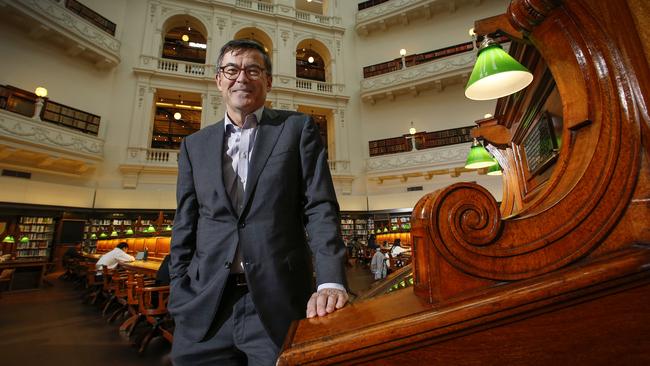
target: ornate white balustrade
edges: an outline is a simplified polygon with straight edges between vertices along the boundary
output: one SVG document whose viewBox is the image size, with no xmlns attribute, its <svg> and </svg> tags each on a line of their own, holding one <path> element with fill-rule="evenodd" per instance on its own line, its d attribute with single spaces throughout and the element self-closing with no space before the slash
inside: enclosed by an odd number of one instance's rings
<svg viewBox="0 0 650 366">
<path fill-rule="evenodd" d="M 346 90 L 344 84 L 336 84 L 298 78 L 286 75 L 274 75 L 273 84 L 273 89 L 277 91 L 283 91 L 296 93 L 304 93 L 323 96 L 332 96 L 332 97 L 348 99 L 350 97 L 345 94 Z"/>
<path fill-rule="evenodd" d="M 65 1 L 41 0 L 0 0 L 0 21 L 10 19 L 23 27 L 29 36 L 60 48 L 66 53 L 94 63 L 99 69 L 115 67 L 120 61 L 120 42 L 114 37 L 82 18 L 65 7 Z"/>
<path fill-rule="evenodd" d="M 294 18 L 298 21 L 312 25 L 329 27 L 336 26 L 341 27 L 342 21 L 340 17 L 328 16 L 302 11 L 286 5 L 278 4 L 272 4 L 264 2 L 260 2 L 249 0 L 234 0 L 234 6 L 240 9 L 266 13 L 271 15 Z"/>
<path fill-rule="evenodd" d="M 178 150 L 146 148 L 132 148 L 127 149 L 126 164 L 142 166 L 146 171 L 146 168 L 153 168 L 157 169 L 162 168 L 177 168 Z"/>
<path fill-rule="evenodd" d="M 164 74 L 170 76 L 176 76 L 184 78 L 190 77 L 208 80 L 212 81 L 215 76 L 215 67 L 211 65 L 202 64 L 156 57 L 141 55 L 139 67 L 135 70 L 146 73 Z"/>
<path fill-rule="evenodd" d="M 386 31 L 390 26 L 408 25 L 410 21 L 422 17 L 429 19 L 437 13 L 448 12 L 455 12 L 460 6 L 471 5 L 478 6 L 483 0 L 391 0 L 384 3 L 364 9 L 358 12 L 356 16 L 356 29 L 357 33 L 364 36 L 373 31 Z"/>
<path fill-rule="evenodd" d="M 11 112 L 0 110 L 0 163 L 6 166 L 29 167 L 31 170 L 70 175 L 80 175 L 94 167 L 103 160 L 104 142 L 101 138 L 49 123 L 36 118 L 30 118 Z"/>
</svg>

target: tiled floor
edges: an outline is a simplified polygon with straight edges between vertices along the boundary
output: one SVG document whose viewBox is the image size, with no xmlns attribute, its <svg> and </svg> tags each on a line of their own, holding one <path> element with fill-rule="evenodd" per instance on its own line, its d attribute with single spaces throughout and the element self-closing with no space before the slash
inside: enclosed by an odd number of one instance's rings
<svg viewBox="0 0 650 366">
<path fill-rule="evenodd" d="M 98 308 L 80 303 L 80 290 L 75 290 L 71 283 L 59 280 L 55 274 L 47 278 L 52 285 L 39 290 L 5 293 L 0 298 L 0 366 L 23 366 L 38 365 L 95 366 L 112 365 L 129 366 L 168 365 L 165 361 L 170 347 L 163 339 L 159 338 L 153 340 L 143 356 L 138 356 L 136 348 L 130 346 L 130 341 L 118 333 L 119 322 L 108 324 Z M 352 292 L 359 294 L 369 288 L 373 281 L 367 268 L 359 266 L 348 267 L 348 282 Z"/>
</svg>

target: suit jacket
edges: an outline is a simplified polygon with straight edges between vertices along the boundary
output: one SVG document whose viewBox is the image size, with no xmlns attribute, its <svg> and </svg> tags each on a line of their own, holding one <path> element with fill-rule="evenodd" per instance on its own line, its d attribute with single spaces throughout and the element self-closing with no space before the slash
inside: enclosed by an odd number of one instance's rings
<svg viewBox="0 0 650 366">
<path fill-rule="evenodd" d="M 172 281 L 168 309 L 189 340 L 198 341 L 204 338 L 215 316 L 238 244 L 243 255 L 248 286 L 254 303 L 264 326 L 276 344 L 281 347 L 291 321 L 304 317 L 307 302 L 313 290 L 313 254 L 318 285 L 329 282 L 346 284 L 344 268 L 345 249 L 340 234 L 338 206 L 324 148 L 317 127 L 311 118 L 302 113 L 265 109 L 259 124 L 250 162 L 244 197 L 244 207 L 240 215 L 232 206 L 223 182 L 222 161 L 224 154 L 224 120 L 205 128 L 185 138 L 181 145 L 178 164 L 177 207 L 172 236 L 170 270 Z"/>
</svg>

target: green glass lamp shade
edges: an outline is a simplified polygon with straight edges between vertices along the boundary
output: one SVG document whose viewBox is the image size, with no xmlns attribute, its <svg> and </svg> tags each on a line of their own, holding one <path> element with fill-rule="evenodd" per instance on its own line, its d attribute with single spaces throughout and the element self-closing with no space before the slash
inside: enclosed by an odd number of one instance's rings
<svg viewBox="0 0 650 366">
<path fill-rule="evenodd" d="M 15 243 L 15 240 L 13 236 L 9 235 L 7 235 L 3 240 L 2 242 L 4 243 L 8 243 L 12 244 Z"/>
<path fill-rule="evenodd" d="M 388 232 L 388 228 L 386 227 L 384 227 L 383 232 Z"/>
<path fill-rule="evenodd" d="M 29 237 L 25 236 L 22 236 L 20 239 L 20 243 L 29 243 L 30 239 L 29 241 Z"/>
<path fill-rule="evenodd" d="M 487 173 L 487 175 L 495 176 L 499 176 L 502 175 L 502 170 L 499 164 L 497 162 L 496 164 L 489 167 Z"/>
<path fill-rule="evenodd" d="M 97 236 L 94 232 L 92 235 L 91 233 L 90 239 L 97 239 Z"/>
<path fill-rule="evenodd" d="M 488 100 L 500 98 L 514 93 L 528 86 L 533 81 L 533 74 L 525 67 L 503 50 L 499 44 L 486 37 L 482 44 L 473 70 L 466 87 L 465 92 L 466 97 L 473 100 Z"/>
<path fill-rule="evenodd" d="M 155 232 L 156 231 L 154 227 L 152 226 L 154 225 L 149 225 L 147 229 L 146 228 L 146 232 L 151 233 L 151 232 Z"/>
<path fill-rule="evenodd" d="M 103 232 L 101 233 L 100 233 L 99 237 L 102 238 L 106 238 L 107 236 L 107 234 Z"/>
<path fill-rule="evenodd" d="M 165 231 L 170 231 L 172 230 L 172 226 L 171 225 L 167 225 L 165 228 Z"/>
<path fill-rule="evenodd" d="M 133 229 L 129 227 L 126 231 L 126 233 L 125 231 L 126 235 L 133 235 L 134 233 Z"/>
<path fill-rule="evenodd" d="M 113 230 L 110 235 L 112 237 L 117 237 L 118 235 L 117 231 L 115 230 Z"/>
<path fill-rule="evenodd" d="M 467 158 L 465 166 L 466 169 L 476 169 L 488 167 L 497 164 L 493 157 L 489 153 L 475 138 Z"/>
</svg>

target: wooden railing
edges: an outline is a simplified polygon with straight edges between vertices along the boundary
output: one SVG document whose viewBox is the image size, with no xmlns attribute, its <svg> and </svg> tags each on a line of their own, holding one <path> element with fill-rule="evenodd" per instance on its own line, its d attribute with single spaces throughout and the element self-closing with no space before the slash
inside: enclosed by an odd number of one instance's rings
<svg viewBox="0 0 650 366">
<path fill-rule="evenodd" d="M 116 24 L 105 18 L 96 12 L 75 0 L 66 0 L 65 4 L 66 8 L 88 21 L 102 30 L 108 33 L 113 36 L 115 36 Z"/>
<path fill-rule="evenodd" d="M 442 58 L 470 51 L 475 47 L 472 41 L 418 54 L 405 55 L 403 63 L 401 58 L 396 58 L 392 60 L 364 67 L 363 70 L 363 77 L 366 78 L 391 72 L 399 70 L 405 67 L 409 67 L 433 61 Z M 507 36 L 499 36 L 494 39 L 499 43 L 503 43 L 511 41 Z"/>
<path fill-rule="evenodd" d="M 46 98 L 42 99 L 38 98 L 34 93 L 11 86 L 0 86 L 0 109 L 2 109 L 29 117 L 34 117 L 34 113 L 39 113 L 37 106 L 42 103 L 39 117 L 43 121 L 69 128 L 97 136 L 98 134 L 101 117 L 81 110 L 52 101 Z"/>
<path fill-rule="evenodd" d="M 369 156 L 376 156 L 412 151 L 414 147 L 418 150 L 456 144 L 472 141 L 472 137 L 470 136 L 470 132 L 473 126 L 467 126 L 458 128 L 429 132 L 420 132 L 413 135 L 408 134 L 398 137 L 369 141 Z M 410 141 L 412 139 L 416 140 L 414 142 Z"/>
</svg>

